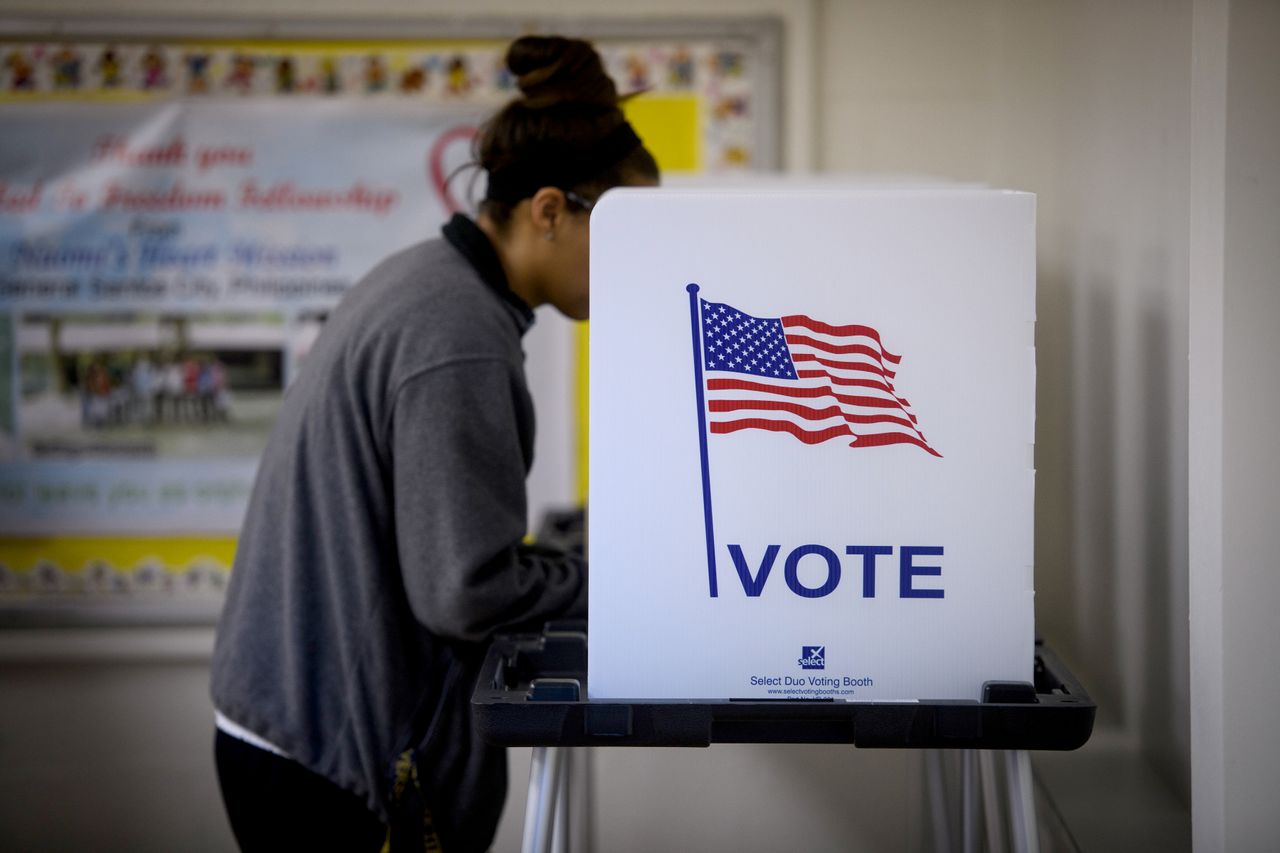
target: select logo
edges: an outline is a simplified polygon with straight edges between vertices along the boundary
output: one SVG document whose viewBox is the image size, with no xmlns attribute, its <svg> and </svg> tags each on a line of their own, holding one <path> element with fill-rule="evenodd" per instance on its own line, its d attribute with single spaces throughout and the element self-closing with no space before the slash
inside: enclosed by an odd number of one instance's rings
<svg viewBox="0 0 1280 853">
<path fill-rule="evenodd" d="M 802 654 L 798 661 L 801 668 L 805 670 L 825 670 L 825 646 L 802 646 Z"/>
</svg>

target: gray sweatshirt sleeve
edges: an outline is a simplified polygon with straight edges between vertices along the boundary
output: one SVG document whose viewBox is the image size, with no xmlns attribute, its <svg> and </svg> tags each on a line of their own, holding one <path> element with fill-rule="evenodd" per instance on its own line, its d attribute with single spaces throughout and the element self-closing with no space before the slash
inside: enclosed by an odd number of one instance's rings
<svg viewBox="0 0 1280 853">
<path fill-rule="evenodd" d="M 521 419 L 532 415 L 521 410 L 511 366 L 502 360 L 482 358 L 459 361 L 418 373 L 397 389 L 391 426 L 391 437 L 397 549 L 409 602 L 417 619 L 436 635 L 472 642 L 485 641 L 498 629 L 537 625 L 543 620 L 586 613 L 586 564 L 579 556 L 520 544 L 526 532 L 526 451 L 521 445 Z"/>
</svg>

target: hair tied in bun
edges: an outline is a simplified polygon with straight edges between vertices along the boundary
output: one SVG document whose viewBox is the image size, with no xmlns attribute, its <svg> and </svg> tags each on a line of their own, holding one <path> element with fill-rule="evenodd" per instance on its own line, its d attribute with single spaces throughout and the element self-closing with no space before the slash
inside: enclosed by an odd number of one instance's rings
<svg viewBox="0 0 1280 853">
<path fill-rule="evenodd" d="M 554 187 L 594 199 L 611 187 L 638 182 L 656 182 L 658 166 L 627 121 L 620 107 L 622 100 L 597 51 L 586 41 L 555 36 L 524 36 L 511 44 L 504 58 L 521 92 L 485 124 L 476 140 L 476 159 L 488 176 L 488 188 L 480 213 L 501 224 L 507 221 L 515 204 L 544 187 Z"/>
<path fill-rule="evenodd" d="M 618 104 L 618 94 L 614 83 L 608 75 L 596 50 L 586 41 L 555 36 L 525 36 L 515 41 L 508 49 L 505 60 L 508 68 L 515 77 L 525 105 L 531 108 L 546 108 L 565 102 L 609 107 Z"/>
</svg>

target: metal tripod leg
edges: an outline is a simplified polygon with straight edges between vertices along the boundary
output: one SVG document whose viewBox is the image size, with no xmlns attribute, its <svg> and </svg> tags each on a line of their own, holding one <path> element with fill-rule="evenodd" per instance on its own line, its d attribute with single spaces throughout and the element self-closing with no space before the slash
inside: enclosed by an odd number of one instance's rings
<svg viewBox="0 0 1280 853">
<path fill-rule="evenodd" d="M 961 752 L 962 798 L 962 848 L 965 853 L 978 853 L 979 832 L 978 817 L 979 794 L 978 785 L 978 767 L 977 750 L 966 749 Z"/>
<path fill-rule="evenodd" d="M 556 793 L 556 803 L 551 844 L 551 853 L 568 853 L 570 847 L 569 840 L 572 828 L 570 823 L 571 791 L 577 750 L 565 747 Z"/>
<path fill-rule="evenodd" d="M 1000 805 L 999 786 L 997 777 L 996 752 L 989 750 L 979 750 L 978 755 L 980 782 L 987 850 L 1006 850 Z"/>
<path fill-rule="evenodd" d="M 1005 752 L 1007 792 L 1007 800 L 1009 804 L 1012 839 L 1012 850 L 1016 853 L 1038 853 L 1038 826 L 1029 753 L 1023 750 Z"/>
<path fill-rule="evenodd" d="M 595 847 L 594 838 L 595 791 L 594 768 L 595 757 L 592 748 L 573 748 L 574 760 L 573 769 L 568 787 L 571 798 L 574 831 L 571 835 L 571 850 L 575 847 L 582 853 L 592 853 Z"/>
<path fill-rule="evenodd" d="M 540 746 L 533 749 L 522 846 L 522 853 L 551 853 L 558 808 L 557 803 L 568 799 L 561 796 L 563 753 L 561 748 Z"/>
<path fill-rule="evenodd" d="M 953 845 L 953 835 L 951 827 L 949 798 L 947 792 L 943 754 L 940 749 L 926 749 L 924 753 L 924 760 L 934 848 L 937 853 L 949 853 Z"/>
</svg>

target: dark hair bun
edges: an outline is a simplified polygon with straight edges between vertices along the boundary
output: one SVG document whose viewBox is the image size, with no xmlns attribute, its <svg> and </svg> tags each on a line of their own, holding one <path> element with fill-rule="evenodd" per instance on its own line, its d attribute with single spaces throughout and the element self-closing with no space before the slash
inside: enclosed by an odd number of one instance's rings
<svg viewBox="0 0 1280 853">
<path fill-rule="evenodd" d="M 614 83 L 605 70 L 599 55 L 590 43 L 582 40 L 559 37 L 525 36 L 512 43 L 506 54 L 506 65 L 515 76 L 526 105 L 535 108 L 549 107 L 565 102 L 612 107 L 618 103 L 618 94 Z"/>
</svg>

